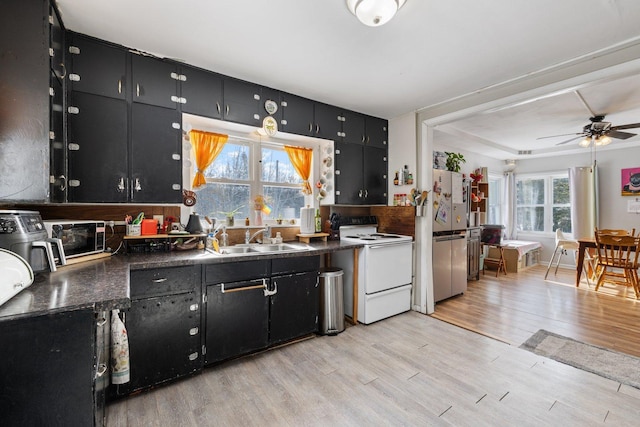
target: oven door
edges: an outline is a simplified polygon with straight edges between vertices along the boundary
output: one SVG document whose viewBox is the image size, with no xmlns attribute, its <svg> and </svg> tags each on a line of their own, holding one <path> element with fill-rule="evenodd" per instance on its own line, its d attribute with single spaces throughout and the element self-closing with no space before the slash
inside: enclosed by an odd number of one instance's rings
<svg viewBox="0 0 640 427">
<path fill-rule="evenodd" d="M 412 283 L 412 241 L 406 241 L 404 242 L 375 244 L 365 246 L 360 256 L 364 262 L 361 264 L 363 268 L 360 273 L 365 279 L 358 285 L 362 285 L 366 294 L 371 294 Z"/>
</svg>

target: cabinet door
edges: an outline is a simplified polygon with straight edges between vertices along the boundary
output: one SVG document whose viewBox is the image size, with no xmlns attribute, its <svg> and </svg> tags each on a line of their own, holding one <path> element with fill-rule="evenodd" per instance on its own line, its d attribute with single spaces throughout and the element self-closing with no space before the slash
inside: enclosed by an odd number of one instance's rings
<svg viewBox="0 0 640 427">
<path fill-rule="evenodd" d="M 141 103 L 176 109 L 179 104 L 178 91 L 178 77 L 176 65 L 170 62 L 166 62 L 158 59 L 134 54 L 132 57 L 132 86 L 133 93 L 132 98 L 133 102 Z"/>
<path fill-rule="evenodd" d="M 126 99 L 127 80 L 126 75 L 127 51 L 123 48 L 118 48 L 80 35 L 74 34 L 69 42 L 67 60 L 68 58 L 68 80 L 71 90 L 120 99 Z"/>
<path fill-rule="evenodd" d="M 181 130 L 179 114 L 176 110 L 134 103 L 132 107 L 131 182 L 131 201 L 146 203 L 180 203 L 182 199 L 182 168 L 180 142 Z"/>
<path fill-rule="evenodd" d="M 237 282 L 207 286 L 206 329 L 206 347 L 205 364 L 213 363 L 268 347 L 269 309 L 269 298 L 264 293 L 263 279 L 260 280 Z"/>
<path fill-rule="evenodd" d="M 341 118 L 342 110 L 337 107 L 320 103 L 315 103 L 314 108 L 314 131 L 313 136 L 320 138 L 334 140 L 341 140 L 342 123 Z"/>
<path fill-rule="evenodd" d="M 366 141 L 365 132 L 365 115 L 351 111 L 343 111 L 344 122 L 342 123 L 343 135 L 343 142 L 363 145 Z"/>
<path fill-rule="evenodd" d="M 255 84 L 239 80 L 229 78 L 224 80 L 223 84 L 224 86 L 224 120 L 255 126 L 261 126 L 262 122 L 262 118 L 259 113 L 260 87 Z"/>
<path fill-rule="evenodd" d="M 387 150 L 373 147 L 363 147 L 364 153 L 364 164 L 363 168 L 364 180 L 364 203 L 369 204 L 387 204 L 387 179 L 388 173 Z"/>
<path fill-rule="evenodd" d="M 341 204 L 361 204 L 362 200 L 364 187 L 363 182 L 363 147 L 360 145 L 335 142 L 335 167 L 336 203 Z"/>
<path fill-rule="evenodd" d="M 5 321 L 0 323 L 0 340 L 4 345 L 0 357 L 0 411 L 3 426 L 42 426 L 49 425 L 72 426 L 92 426 L 94 421 L 93 391 L 94 377 L 94 362 L 95 318 L 91 309 L 37 317 L 14 321 Z"/>
<path fill-rule="evenodd" d="M 56 78 L 62 83 L 62 81 L 65 77 L 66 73 L 64 61 L 64 31 L 56 10 L 53 4 L 50 8 L 50 16 L 49 20 L 50 26 L 50 67 Z"/>
<path fill-rule="evenodd" d="M 185 80 L 181 84 L 181 96 L 186 101 L 182 106 L 182 112 L 218 119 L 222 118 L 223 97 L 222 84 L 222 77 L 217 74 L 203 70 L 184 66 L 180 73 L 185 76 Z"/>
<path fill-rule="evenodd" d="M 282 93 L 282 99 L 281 103 L 283 112 L 280 129 L 281 131 L 300 135 L 312 135 L 314 120 L 314 101 L 287 93 Z"/>
<path fill-rule="evenodd" d="M 130 383 L 124 386 L 129 392 L 177 378 L 197 371 L 202 367 L 200 326 L 200 312 L 199 299 L 194 292 L 136 300 L 132 301 L 130 310 L 126 313 L 126 324 L 129 342 L 130 364 Z"/>
<path fill-rule="evenodd" d="M 70 93 L 69 110 L 75 112 L 68 114 L 68 169 L 69 174 L 68 191 L 68 201 L 73 202 L 127 202 L 127 196 L 127 106 L 126 101 L 78 92 Z"/>
<path fill-rule="evenodd" d="M 65 197 L 67 184 L 66 179 L 67 174 L 66 169 L 66 151 L 64 141 L 64 107 L 63 103 L 64 95 L 63 87 L 60 80 L 51 71 L 50 80 L 52 92 L 50 108 L 51 113 L 50 118 L 50 200 L 53 202 L 65 202 Z"/>
<path fill-rule="evenodd" d="M 371 146 L 381 148 L 388 148 L 388 121 L 383 119 L 367 116 L 365 121 L 366 133 L 366 143 Z"/>
<path fill-rule="evenodd" d="M 269 339 L 270 344 L 281 343 L 317 331 L 318 325 L 319 299 L 318 278 L 318 271 L 282 276 L 272 277 L 272 288 L 277 291 L 271 298 L 270 330 Z"/>
</svg>

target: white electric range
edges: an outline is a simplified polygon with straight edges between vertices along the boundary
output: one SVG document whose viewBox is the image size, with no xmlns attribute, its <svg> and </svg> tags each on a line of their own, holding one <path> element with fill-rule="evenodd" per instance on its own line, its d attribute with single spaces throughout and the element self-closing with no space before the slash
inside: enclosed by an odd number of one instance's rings
<svg viewBox="0 0 640 427">
<path fill-rule="evenodd" d="M 340 240 L 364 244 L 358 259 L 358 278 L 357 321 L 368 324 L 410 310 L 411 300 L 413 262 L 412 237 L 410 236 L 377 232 L 377 222 L 374 223 L 375 217 L 369 217 L 364 221 L 359 217 L 354 217 L 355 221 L 346 220 L 339 228 Z M 351 251 L 339 251 L 332 255 L 332 265 L 343 269 L 345 314 L 353 318 L 353 256 Z"/>
</svg>

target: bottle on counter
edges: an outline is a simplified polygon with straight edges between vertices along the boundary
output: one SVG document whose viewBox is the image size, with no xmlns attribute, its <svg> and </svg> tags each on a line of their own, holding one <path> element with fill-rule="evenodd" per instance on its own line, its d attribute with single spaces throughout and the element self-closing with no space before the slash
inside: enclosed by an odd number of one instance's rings
<svg viewBox="0 0 640 427">
<path fill-rule="evenodd" d="M 394 185 L 399 185 L 399 171 L 397 171 L 396 170 L 394 179 L 393 181 Z"/>
<path fill-rule="evenodd" d="M 250 222 L 249 217 L 246 217 L 245 220 L 245 226 L 249 226 L 250 224 Z"/>
<path fill-rule="evenodd" d="M 283 239 L 281 235 L 281 232 L 276 232 L 275 242 L 276 244 L 280 244 L 283 243 Z"/>
<path fill-rule="evenodd" d="M 213 246 L 214 235 L 212 232 L 207 235 L 207 236 L 205 244 L 205 247 L 209 249 L 213 249 L 214 245 Z"/>
</svg>

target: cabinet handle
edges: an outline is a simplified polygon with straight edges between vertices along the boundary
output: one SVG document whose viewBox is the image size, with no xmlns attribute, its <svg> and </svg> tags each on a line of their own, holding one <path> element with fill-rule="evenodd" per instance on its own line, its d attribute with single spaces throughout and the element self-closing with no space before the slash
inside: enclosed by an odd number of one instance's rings
<svg viewBox="0 0 640 427">
<path fill-rule="evenodd" d="M 309 131 L 310 133 L 313 132 L 313 124 L 311 123 L 309 123 Z"/>
<path fill-rule="evenodd" d="M 362 198 L 363 196 L 363 191 L 364 190 L 360 189 L 358 195 L 359 198 Z"/>
<path fill-rule="evenodd" d="M 160 278 L 156 279 L 153 279 L 152 282 L 155 283 L 160 283 L 164 282 L 168 280 L 167 278 Z"/>
<path fill-rule="evenodd" d="M 96 325 L 99 327 L 103 326 L 107 321 L 106 317 L 104 315 L 101 319 L 96 322 Z"/>
<path fill-rule="evenodd" d="M 192 361 L 197 360 L 199 356 L 198 357 L 198 352 L 194 352 L 189 355 L 189 360 Z"/>
<path fill-rule="evenodd" d="M 268 290 L 266 283 L 266 279 L 263 279 L 264 283 L 264 297 L 276 295 L 277 293 L 277 282 L 275 281 L 273 282 L 274 288 L 274 290 L 272 291 Z"/>
<path fill-rule="evenodd" d="M 136 96 L 139 97 L 140 95 L 140 86 L 138 82 L 136 85 Z"/>
<path fill-rule="evenodd" d="M 119 180 L 117 187 L 117 190 L 120 192 L 124 191 L 126 187 L 125 186 L 125 182 L 123 177 L 122 176 Z"/>
<path fill-rule="evenodd" d="M 104 363 L 100 363 L 96 372 L 96 378 L 99 378 L 103 376 L 107 370 L 107 365 Z"/>
<path fill-rule="evenodd" d="M 370 142 L 370 136 L 367 136 L 366 139 L 366 144 L 369 144 Z"/>
<path fill-rule="evenodd" d="M 228 116 L 230 111 L 230 108 L 228 104 L 226 106 L 226 111 L 225 115 Z"/>
<path fill-rule="evenodd" d="M 60 64 L 62 71 L 62 76 L 61 74 L 60 78 L 63 79 L 66 77 L 67 73 L 66 67 L 64 63 L 62 61 Z"/>
<path fill-rule="evenodd" d="M 368 198 L 368 190 L 365 189 L 364 192 L 364 198 Z"/>
<path fill-rule="evenodd" d="M 118 81 L 118 93 L 121 94 L 122 92 L 122 81 L 120 78 Z"/>
<path fill-rule="evenodd" d="M 361 141 L 364 145 L 365 141 L 365 135 L 362 135 Z"/>
<path fill-rule="evenodd" d="M 216 102 L 216 107 L 218 115 L 219 114 L 221 114 L 221 107 L 219 103 L 220 102 Z"/>
<path fill-rule="evenodd" d="M 66 187 L 66 177 L 63 175 L 61 175 L 57 178 L 62 181 L 60 185 L 60 189 L 61 191 L 65 191 Z"/>
<path fill-rule="evenodd" d="M 226 293 L 238 292 L 251 290 L 260 289 L 265 289 L 265 292 L 267 292 L 265 279 L 263 279 L 263 284 L 259 285 L 256 285 L 245 287 L 230 289 L 225 289 L 225 286 L 223 282 L 221 285 L 221 291 L 223 294 Z"/>
<path fill-rule="evenodd" d="M 316 134 L 319 134 L 320 128 L 320 127 L 317 123 L 316 125 Z"/>
<path fill-rule="evenodd" d="M 189 330 L 189 334 L 190 336 L 194 336 L 198 334 L 199 333 L 199 329 L 198 327 L 194 327 Z"/>
</svg>

